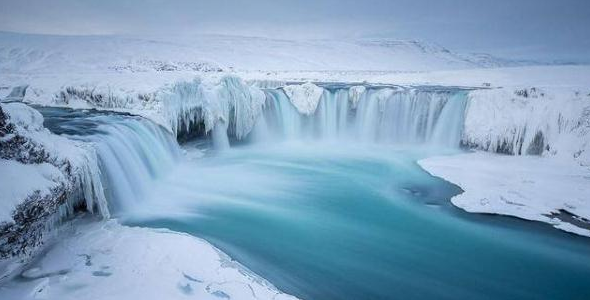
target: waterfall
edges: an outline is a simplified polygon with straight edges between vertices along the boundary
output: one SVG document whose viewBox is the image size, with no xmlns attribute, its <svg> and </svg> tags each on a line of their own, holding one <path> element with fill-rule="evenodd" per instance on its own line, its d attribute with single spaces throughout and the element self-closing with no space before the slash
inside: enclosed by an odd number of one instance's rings
<svg viewBox="0 0 590 300">
<path fill-rule="evenodd" d="M 226 123 L 222 121 L 218 121 L 214 126 L 212 130 L 212 137 L 214 148 L 219 151 L 222 151 L 227 149 L 230 147 L 228 135 L 227 136 L 228 127 Z"/>
<path fill-rule="evenodd" d="M 315 112 L 310 115 L 301 114 L 292 104 L 286 94 L 280 89 L 265 90 L 266 100 L 263 113 L 264 123 L 273 137 L 283 139 L 305 139 L 338 140 L 377 143 L 406 144 L 427 144 L 445 147 L 459 147 L 463 128 L 465 108 L 467 101 L 467 92 L 460 90 L 439 90 L 403 89 L 387 87 L 359 89 L 355 87 L 339 87 L 332 89 L 325 89 Z"/>
<path fill-rule="evenodd" d="M 55 133 L 65 134 L 70 138 L 86 142 L 92 146 L 98 162 L 98 170 L 93 170 L 91 176 L 99 176 L 102 188 L 111 213 L 117 213 L 131 208 L 139 203 L 148 196 L 148 191 L 155 180 L 176 164 L 180 157 L 180 149 L 175 139 L 168 131 L 152 122 L 143 118 L 133 116 L 92 111 L 84 112 L 62 109 L 40 109 L 46 120 L 46 126 Z"/>
<path fill-rule="evenodd" d="M 140 203 L 145 198 L 151 184 L 156 179 L 174 164 L 180 155 L 180 151 L 176 142 L 169 133 L 148 121 L 135 118 L 128 118 L 120 121 L 102 125 L 97 129 L 103 133 L 88 136 L 88 140 L 95 143 L 107 199 L 115 213 L 119 210 L 124 210 Z"/>
<path fill-rule="evenodd" d="M 263 116 L 270 132 L 274 133 L 274 137 L 280 137 L 289 139 L 292 138 L 297 138 L 302 136 L 303 118 L 291 103 L 289 99 L 282 90 L 274 89 L 266 91 L 266 99 Z"/>
<path fill-rule="evenodd" d="M 259 103 L 250 96 L 257 93 L 243 93 L 241 83 L 228 80 L 224 81 L 225 90 L 219 87 L 214 91 L 215 97 L 211 96 L 204 99 L 219 99 L 217 103 L 202 107 L 203 113 L 210 114 L 211 107 L 217 105 L 223 114 L 218 114 L 216 120 L 210 120 L 210 132 L 215 149 L 222 150 L 229 148 L 229 136 L 239 139 L 247 133 L 249 141 L 300 140 L 315 140 L 344 142 L 433 145 L 439 147 L 457 147 L 461 139 L 467 95 L 463 90 L 443 90 L 405 89 L 393 87 L 353 87 L 341 86 L 323 89 L 316 109 L 310 113 L 301 113 L 293 104 L 285 92 L 281 88 L 264 90 L 259 113 L 249 108 L 253 102 Z M 45 111 L 46 124 L 51 130 L 94 145 L 104 192 L 110 211 L 116 215 L 142 202 L 146 198 L 153 182 L 175 164 L 180 156 L 180 149 L 172 134 L 163 128 L 143 118 L 127 115 L 95 112 L 65 111 L 58 112 Z"/>
</svg>

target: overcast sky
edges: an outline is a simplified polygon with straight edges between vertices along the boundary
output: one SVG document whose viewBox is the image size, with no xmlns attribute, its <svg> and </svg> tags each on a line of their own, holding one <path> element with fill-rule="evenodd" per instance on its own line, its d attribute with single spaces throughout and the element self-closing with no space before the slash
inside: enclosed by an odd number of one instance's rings
<svg viewBox="0 0 590 300">
<path fill-rule="evenodd" d="M 437 43 L 453 50 L 467 52 L 486 52 L 505 57 L 590 62 L 590 0 L 358 0 L 304 0 L 298 1 L 276 0 L 176 0 L 54 0 L 0 0 L 0 30 L 33 33 L 70 34 L 121 34 L 144 35 L 213 33 L 272 37 L 277 38 L 340 38 L 381 37 L 403 39 L 418 39 Z"/>
</svg>

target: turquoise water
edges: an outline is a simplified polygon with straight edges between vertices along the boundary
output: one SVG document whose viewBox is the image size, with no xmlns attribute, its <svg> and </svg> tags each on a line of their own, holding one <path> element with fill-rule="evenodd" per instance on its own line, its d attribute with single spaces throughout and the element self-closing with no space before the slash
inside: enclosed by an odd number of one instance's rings
<svg viewBox="0 0 590 300">
<path fill-rule="evenodd" d="M 458 187 L 431 176 L 419 168 L 415 161 L 430 154 L 427 150 L 399 149 L 383 146 L 307 143 L 303 142 L 241 147 L 183 162 L 165 177 L 155 183 L 148 199 L 131 211 L 117 213 L 125 222 L 139 226 L 164 227 L 193 234 L 206 239 L 255 272 L 286 292 L 305 299 L 590 299 L 590 240 L 563 233 L 544 225 L 507 218 L 466 214 L 448 204 L 451 197 L 461 192 Z M 190 149 L 188 157 L 195 156 L 195 152 Z"/>
<path fill-rule="evenodd" d="M 126 223 L 140 226 L 165 227 L 203 237 L 284 291 L 305 299 L 590 299 L 590 240 L 561 232 L 546 225 L 504 217 L 463 213 L 449 204 L 449 198 L 461 192 L 458 187 L 429 175 L 417 166 L 416 159 L 441 154 L 442 146 L 427 138 L 412 149 L 376 145 L 373 141 L 354 137 L 355 129 L 373 129 L 380 133 L 379 124 L 357 122 L 358 127 L 337 126 L 339 119 L 325 111 L 323 103 L 320 109 L 326 117 L 312 120 L 302 119 L 300 125 L 311 130 L 292 130 L 300 142 L 262 141 L 250 146 L 239 146 L 219 152 L 208 150 L 203 158 L 196 158 L 202 154 L 194 145 L 185 145 L 186 155 L 179 157 L 178 145 L 164 130 L 140 118 L 100 112 L 43 108 L 47 128 L 70 137 L 96 143 L 112 213 Z M 431 121 L 431 131 L 418 123 L 404 131 L 402 142 L 429 136 L 445 137 L 456 122 L 452 112 L 461 112 L 459 108 L 447 111 L 448 117 L 441 128 Z M 412 112 L 444 110 L 437 105 L 417 105 L 424 109 L 396 108 L 400 101 L 392 104 L 396 111 L 407 111 L 411 119 L 421 119 Z M 276 101 L 278 119 L 287 120 L 289 110 Z M 378 116 L 378 106 L 367 105 L 364 112 Z M 350 129 L 351 136 L 338 137 L 341 128 Z M 268 119 L 269 129 L 282 128 Z M 308 137 L 318 135 L 332 144 Z M 403 127 L 403 122 L 391 128 Z"/>
</svg>

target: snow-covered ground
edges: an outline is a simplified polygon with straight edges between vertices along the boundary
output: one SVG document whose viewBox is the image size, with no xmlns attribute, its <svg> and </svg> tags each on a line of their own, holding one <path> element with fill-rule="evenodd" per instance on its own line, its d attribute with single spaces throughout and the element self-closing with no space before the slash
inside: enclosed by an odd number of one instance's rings
<svg viewBox="0 0 590 300">
<path fill-rule="evenodd" d="M 453 204 L 469 212 L 480 213 L 500 214 L 549 223 L 557 228 L 581 235 L 590 236 L 590 171 L 586 168 L 569 161 L 531 156 L 522 157 L 496 154 L 478 151 L 477 152 L 448 156 L 430 157 L 417 163 L 431 174 L 445 179 L 460 186 L 465 191 L 451 199 Z M 580 217 L 573 220 L 564 220 L 563 216 L 568 217 L 568 213 Z"/>
<path fill-rule="evenodd" d="M 165 299 L 295 299 L 279 291 L 273 286 L 221 252 L 205 241 L 189 235 L 165 230 L 126 227 L 118 224 L 115 220 L 90 222 L 86 219 L 79 219 L 64 226 L 39 258 L 25 265 L 13 265 L 8 267 L 16 268 L 18 280 L 6 281 L 0 286 L 0 298 L 7 299 Z"/>
<path fill-rule="evenodd" d="M 588 78 L 590 71 L 590 66 L 586 65 L 537 65 L 535 66 L 518 66 L 491 68 L 468 68 L 452 70 L 412 71 L 399 71 L 395 69 L 378 71 L 355 71 L 351 70 L 335 71 L 308 71 L 296 70 L 261 72 L 257 71 L 243 71 L 237 72 L 243 79 L 265 81 L 265 80 L 339 82 L 362 82 L 405 85 L 435 85 L 503 88 L 526 87 L 533 86 L 551 88 L 558 87 L 562 88 L 581 89 L 589 93 Z"/>
<path fill-rule="evenodd" d="M 459 69 L 505 65 L 514 63 L 489 56 L 485 59 L 480 56 L 455 53 L 441 46 L 421 41 L 381 39 L 324 40 L 300 40 L 218 35 L 135 37 L 137 36 L 69 36 L 31 35 L 0 32 L 0 71 L 7 72 L 18 71 L 32 73 L 84 71 L 93 72 L 109 70 L 121 72 L 172 71 L 184 70 L 188 71 L 249 70 L 276 71 L 281 70 L 383 70 L 416 71 L 451 69 Z"/>
</svg>

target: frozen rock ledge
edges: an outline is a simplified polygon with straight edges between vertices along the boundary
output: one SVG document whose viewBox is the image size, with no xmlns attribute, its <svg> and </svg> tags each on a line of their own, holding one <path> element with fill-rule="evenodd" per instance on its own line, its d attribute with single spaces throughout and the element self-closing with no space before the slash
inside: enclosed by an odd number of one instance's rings
<svg viewBox="0 0 590 300">
<path fill-rule="evenodd" d="M 162 230 L 126 227 L 113 220 L 107 221 L 95 221 L 87 219 L 76 219 L 63 230 L 57 242 L 49 248 L 45 254 L 25 267 L 18 276 L 18 280 L 3 282 L 0 286 L 0 299 L 136 299 L 297 299 L 279 291 L 269 283 L 254 274 L 205 241 L 186 234 Z"/>
<path fill-rule="evenodd" d="M 323 88 L 317 86 L 310 82 L 299 85 L 288 85 L 282 88 L 287 96 L 291 102 L 300 113 L 306 115 L 312 115 L 317 108 L 321 97 L 323 93 Z"/>
<path fill-rule="evenodd" d="M 434 176 L 440 177 L 460 186 L 465 192 L 452 198 L 451 202 L 456 206 L 472 213 L 484 213 L 508 215 L 529 220 L 545 222 L 559 229 L 576 234 L 590 237 L 590 170 L 577 164 L 573 161 L 553 159 L 534 156 L 515 156 L 501 155 L 484 152 L 475 152 L 449 156 L 431 157 L 418 162 L 421 167 Z"/>
</svg>

